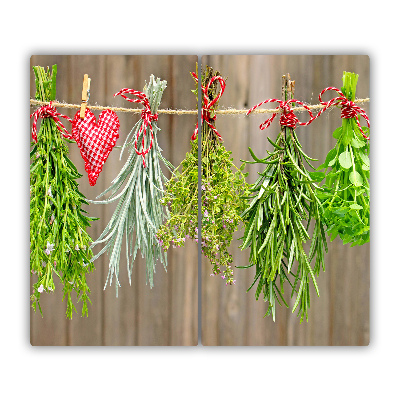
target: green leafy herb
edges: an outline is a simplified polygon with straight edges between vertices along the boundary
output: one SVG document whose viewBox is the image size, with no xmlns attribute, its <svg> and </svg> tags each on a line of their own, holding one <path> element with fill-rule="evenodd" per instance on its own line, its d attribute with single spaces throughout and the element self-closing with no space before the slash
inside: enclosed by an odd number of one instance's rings
<svg viewBox="0 0 400 400">
<path fill-rule="evenodd" d="M 239 169 L 234 164 L 230 154 L 218 140 L 215 134 L 207 123 L 202 123 L 202 152 L 201 156 L 202 164 L 202 194 L 202 216 L 201 245 L 203 254 L 208 258 L 213 266 L 213 275 L 221 275 L 227 284 L 234 284 L 232 265 L 233 260 L 229 250 L 233 234 L 237 229 L 241 219 L 240 214 L 244 211 L 246 204 L 245 198 L 248 194 L 248 186 L 242 171 L 244 166 Z M 198 174 L 198 142 L 197 137 L 192 143 L 192 149 L 181 164 L 182 172 L 175 171 L 171 179 L 166 186 L 163 204 L 170 205 L 170 218 L 159 231 L 158 236 L 161 245 L 167 251 L 171 243 L 175 246 L 183 246 L 186 239 L 199 239 L 197 224 Z M 201 78 L 202 87 L 206 87 L 211 78 L 220 74 L 207 67 Z M 208 94 L 210 101 L 215 98 L 217 91 L 217 83 L 213 82 L 210 86 Z M 214 112 L 217 107 L 216 103 L 210 113 Z M 192 91 L 197 95 L 197 89 Z"/>
<path fill-rule="evenodd" d="M 110 257 L 108 274 L 105 286 L 108 282 L 112 283 L 113 275 L 116 279 L 116 292 L 118 296 L 119 279 L 119 265 L 123 236 L 126 242 L 126 255 L 128 275 L 131 282 L 133 264 L 139 249 L 146 262 L 146 280 L 153 288 L 153 277 L 156 261 L 160 259 L 166 270 L 167 258 L 160 249 L 156 239 L 156 234 L 166 215 L 161 201 L 163 190 L 163 183 L 166 179 L 161 170 L 160 159 L 169 169 L 174 167 L 161 155 L 162 151 L 158 144 L 157 133 L 160 129 L 153 120 L 152 125 L 154 138 L 152 146 L 146 157 L 146 168 L 143 167 L 142 157 L 136 153 L 134 146 L 135 139 L 142 123 L 141 118 L 127 136 L 121 152 L 121 157 L 125 148 L 129 149 L 130 154 L 125 164 L 108 189 L 97 197 L 100 197 L 110 192 L 110 197 L 103 201 L 91 201 L 96 204 L 108 204 L 118 200 L 117 206 L 111 219 L 101 235 L 91 246 L 106 243 L 103 248 L 92 260 L 96 259 L 106 251 Z M 149 84 L 145 86 L 144 91 L 149 100 L 152 115 L 156 113 L 161 102 L 162 95 L 168 83 L 155 78 L 151 74 Z M 150 129 L 148 126 L 143 147 L 148 148 L 151 140 Z M 138 143 L 142 143 L 143 137 L 143 132 L 139 135 Z M 117 194 L 116 194 L 125 182 L 125 187 Z"/>
<path fill-rule="evenodd" d="M 267 151 L 268 156 L 260 160 L 249 148 L 253 161 L 248 164 L 264 164 L 265 168 L 251 188 L 254 195 L 243 215 L 245 226 L 242 249 L 250 248 L 250 263 L 245 268 L 256 266 L 254 280 L 248 291 L 256 284 L 255 296 L 258 300 L 262 290 L 264 299 L 268 304 L 267 316 L 271 314 L 275 321 L 276 303 L 288 307 L 284 297 L 284 284 L 287 280 L 292 288 L 291 295 L 297 294 L 292 313 L 299 306 L 298 314 L 301 322 L 305 316 L 308 321 L 307 311 L 310 305 L 310 291 L 309 284 L 311 280 L 319 296 L 319 292 L 316 280 L 321 268 L 324 270 L 324 254 L 327 250 L 322 214 L 322 207 L 316 195 L 315 179 L 319 177 L 320 173 L 308 172 L 304 165 L 304 161 L 311 165 L 308 160 L 313 160 L 303 152 L 294 129 L 283 126 L 275 142 L 268 138 L 274 148 L 272 152 Z M 305 245 L 311 239 L 311 245 L 307 255 Z M 308 234 L 314 223 L 312 235 Z M 285 99 L 289 97 L 289 93 L 285 92 Z M 315 258 L 314 267 L 310 264 Z M 296 269 L 295 264 L 296 259 L 298 264 Z"/>
<path fill-rule="evenodd" d="M 221 275 L 227 285 L 234 284 L 232 265 L 233 259 L 229 250 L 233 237 L 233 233 L 238 230 L 239 223 L 242 222 L 241 214 L 246 209 L 246 199 L 249 194 L 249 186 L 245 180 L 246 175 L 243 171 L 245 164 L 238 168 L 234 164 L 230 153 L 218 139 L 216 135 L 207 123 L 202 123 L 201 175 L 202 183 L 201 190 L 202 218 L 201 222 L 202 228 L 201 237 L 202 252 L 209 260 L 213 267 L 213 275 Z M 219 72 L 207 66 L 202 75 L 202 86 L 207 87 L 213 76 L 219 76 Z M 207 95 L 210 102 L 214 99 L 218 92 L 217 81 L 214 81 L 209 87 Z M 219 106 L 217 101 L 209 112 L 212 116 Z"/>
<path fill-rule="evenodd" d="M 198 210 L 198 206 L 197 202 L 198 196 L 198 159 L 197 154 L 198 142 L 197 137 L 191 144 L 191 151 L 187 153 L 185 158 L 177 168 L 172 173 L 171 179 L 166 183 L 164 195 L 162 199 L 162 204 L 169 207 L 169 217 L 165 223 L 160 227 L 157 233 L 158 242 L 161 248 L 166 252 L 171 244 L 175 247 L 182 247 L 188 238 L 198 240 L 197 216 Z"/>
<path fill-rule="evenodd" d="M 231 154 L 217 139 L 207 124 L 202 124 L 202 131 L 202 223 L 201 237 L 202 252 L 209 260 L 213 267 L 213 275 L 220 275 L 225 280 L 226 284 L 234 284 L 232 265 L 233 261 L 232 255 L 229 250 L 234 234 L 242 221 L 241 215 L 245 209 L 247 204 L 246 200 L 249 194 L 249 186 L 245 180 L 247 174 L 243 173 L 245 163 L 238 169 L 234 163 Z"/>
<path fill-rule="evenodd" d="M 324 169 L 325 182 L 318 194 L 324 209 L 324 217 L 327 227 L 327 232 L 333 241 L 338 234 L 344 244 L 351 242 L 351 246 L 361 245 L 369 241 L 370 233 L 370 204 L 369 171 L 370 167 L 369 156 L 369 141 L 363 137 L 354 118 L 342 119 L 342 126 L 334 130 L 333 137 L 337 140 L 336 147 L 329 152 L 324 163 L 318 169 Z M 358 75 L 344 71 L 342 91 L 349 100 L 354 102 Z M 369 128 L 363 127 L 364 134 L 369 134 Z"/>
<path fill-rule="evenodd" d="M 35 274 L 38 280 L 33 286 L 33 293 L 31 297 L 33 309 L 42 311 L 40 305 L 40 297 L 43 292 L 51 292 L 55 289 L 54 274 L 58 276 L 63 286 L 64 298 L 67 297 L 67 307 L 66 314 L 68 318 L 72 318 L 72 314 L 76 309 L 71 298 L 71 294 L 74 290 L 78 297 L 78 301 L 82 301 L 82 315 L 88 315 L 89 289 L 86 282 L 86 274 L 93 270 L 92 253 L 89 247 L 91 239 L 85 230 L 95 218 L 84 216 L 85 211 L 81 208 L 82 204 L 88 204 L 84 195 L 79 192 L 76 180 L 82 176 L 67 156 L 68 150 L 53 119 L 45 118 L 41 123 L 37 143 L 33 145 L 30 155 L 31 160 L 30 173 L 30 260 L 31 274 Z M 33 67 L 36 79 L 36 100 L 47 101 L 55 100 L 57 66 L 53 65 L 51 72 L 39 66 Z"/>
</svg>

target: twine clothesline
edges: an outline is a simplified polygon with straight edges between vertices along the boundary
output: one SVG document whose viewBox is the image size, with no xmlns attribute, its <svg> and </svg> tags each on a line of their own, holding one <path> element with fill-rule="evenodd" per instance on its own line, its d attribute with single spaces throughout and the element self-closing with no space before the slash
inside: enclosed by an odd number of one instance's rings
<svg viewBox="0 0 400 400">
<path fill-rule="evenodd" d="M 115 112 L 122 112 L 141 113 L 142 109 L 115 107 L 99 106 L 95 105 L 91 105 L 87 107 L 93 110 L 111 110 Z M 176 115 L 197 115 L 199 110 L 190 110 L 160 109 L 156 112 L 159 114 Z M 246 109 L 229 109 L 215 110 L 215 114 L 224 115 L 234 115 L 245 114 L 250 110 Z M 62 102 L 54 101 L 51 104 L 56 107 L 61 107 L 66 108 L 77 109 L 81 108 L 81 104 L 70 104 Z M 275 109 L 257 109 L 252 112 L 254 114 L 271 114 L 283 111 Z M 50 104 L 50 102 L 45 102 L 33 99 L 30 99 L 30 105 L 32 106 L 36 105 L 41 106 Z M 308 108 L 312 110 L 321 109 L 325 107 L 324 103 L 315 105 L 309 105 Z M 354 103 L 364 104 L 365 103 L 370 102 L 370 98 L 366 98 L 362 99 L 358 99 L 354 100 Z M 291 109 L 298 112 L 307 111 L 307 108 L 298 106 Z"/>
</svg>

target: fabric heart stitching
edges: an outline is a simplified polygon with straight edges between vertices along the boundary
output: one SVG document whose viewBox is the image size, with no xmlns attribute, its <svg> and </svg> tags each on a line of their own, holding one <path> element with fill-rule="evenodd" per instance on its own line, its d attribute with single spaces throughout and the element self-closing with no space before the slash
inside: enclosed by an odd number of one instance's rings
<svg viewBox="0 0 400 400">
<path fill-rule="evenodd" d="M 85 118 L 81 119 L 78 111 L 75 116 L 72 123 L 72 135 L 80 149 L 81 155 L 85 163 L 85 170 L 87 171 L 90 185 L 94 186 L 106 160 L 107 159 L 119 136 L 118 132 L 120 125 L 118 117 L 116 113 L 110 110 L 105 110 L 100 114 L 97 122 L 94 114 L 88 109 L 86 109 Z"/>
</svg>

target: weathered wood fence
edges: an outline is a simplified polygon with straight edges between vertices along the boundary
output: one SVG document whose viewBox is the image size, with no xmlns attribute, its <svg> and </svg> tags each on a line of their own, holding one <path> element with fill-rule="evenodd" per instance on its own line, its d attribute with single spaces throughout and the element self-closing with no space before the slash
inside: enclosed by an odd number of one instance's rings
<svg viewBox="0 0 400 400">
<path fill-rule="evenodd" d="M 154 289 L 145 286 L 145 265 L 139 256 L 135 263 L 131 288 L 122 265 L 120 275 L 122 287 L 116 299 L 114 287 L 103 288 L 108 268 L 108 258 L 104 255 L 95 262 L 96 270 L 89 276 L 92 304 L 89 309 L 89 319 L 75 315 L 71 322 L 65 318 L 65 304 L 61 302 L 62 292 L 56 288 L 55 294 L 41 296 L 44 317 L 31 312 L 31 344 L 36 345 L 196 345 L 198 341 L 198 283 L 197 248 L 196 243 L 187 243 L 184 248 L 170 250 L 168 256 L 168 273 L 158 263 Z M 367 345 L 369 341 L 369 245 L 351 248 L 336 239 L 329 246 L 329 252 L 326 258 L 326 272 L 321 274 L 318 280 L 321 296 L 312 295 L 309 322 L 299 325 L 298 319 L 288 309 L 279 308 L 275 324 L 270 317 L 263 318 L 267 306 L 260 300 L 255 302 L 254 291 L 245 293 L 252 281 L 253 270 L 235 270 L 237 281 L 236 286 L 226 287 L 220 279 L 210 277 L 210 266 L 204 257 L 202 261 L 201 302 L 201 341 L 204 345 Z M 131 107 L 124 99 L 113 98 L 113 94 L 124 87 L 141 90 L 151 74 L 169 81 L 160 108 L 195 109 L 197 102 L 191 91 L 195 84 L 189 73 L 194 70 L 197 56 L 148 56 L 32 56 L 30 64 L 46 66 L 58 63 L 57 100 L 76 104 L 80 102 L 83 74 L 88 73 L 91 80 L 90 104 Z M 241 56 L 204 56 L 202 62 L 219 70 L 223 77 L 228 77 L 226 90 L 220 101 L 221 108 L 247 108 L 267 98 L 280 96 L 281 76 L 288 72 L 296 82 L 295 97 L 316 105 L 319 92 L 328 85 L 340 87 L 343 70 L 359 73 L 360 77 L 357 89 L 357 98 L 369 97 L 369 60 L 367 56 Z M 240 159 L 249 159 L 248 146 L 252 147 L 257 156 L 261 156 L 270 148 L 265 135 L 277 136 L 278 124 L 274 122 L 267 131 L 260 131 L 258 126 L 267 115 L 237 116 L 218 116 L 216 123 L 225 145 L 232 152 L 236 164 L 240 164 Z M 159 141 L 165 156 L 177 166 L 190 148 L 189 140 L 197 120 L 196 116 L 161 115 L 159 119 L 161 130 Z M 297 132 L 306 153 L 322 161 L 334 142 L 332 132 L 341 123 L 339 110 L 331 110 L 308 127 L 300 127 Z M 80 180 L 80 190 L 91 200 L 107 188 L 122 166 L 117 149 L 112 152 L 95 187 L 90 187 L 77 145 L 70 144 L 70 157 L 84 176 Z M 93 239 L 98 238 L 116 206 L 90 205 L 87 211 L 101 220 L 94 222 L 89 231 Z M 126 135 L 137 120 L 138 115 L 120 113 L 121 130 L 117 145 L 121 145 Z M 248 254 L 239 250 L 237 241 L 232 247 L 236 265 L 245 265 Z M 258 170 L 248 167 L 250 183 L 254 181 Z M 31 98 L 35 93 L 33 72 L 31 71 Z M 76 111 L 63 108 L 62 112 L 72 117 Z M 369 103 L 364 108 L 369 113 Z"/>
<path fill-rule="evenodd" d="M 369 341 L 369 245 L 358 247 L 343 246 L 337 237 L 329 246 L 329 252 L 326 257 L 326 273 L 322 272 L 317 281 L 320 291 L 320 298 L 312 291 L 309 322 L 300 324 L 298 318 L 288 309 L 280 307 L 274 324 L 271 317 L 262 318 L 268 308 L 261 298 L 256 302 L 253 289 L 246 293 L 255 275 L 252 269 L 235 270 L 237 281 L 236 286 L 226 287 L 220 279 L 210 277 L 210 265 L 205 257 L 202 262 L 202 345 L 367 345 Z M 357 72 L 360 76 L 356 94 L 359 99 L 369 97 L 369 58 L 365 56 L 302 56 L 228 55 L 203 56 L 202 62 L 220 71 L 223 77 L 228 77 L 226 89 L 220 101 L 220 107 L 246 109 L 268 98 L 281 98 L 281 76 L 288 73 L 295 82 L 295 98 L 313 104 L 318 104 L 318 93 L 327 86 L 341 87 L 343 71 Z M 275 120 L 267 130 L 260 131 L 259 126 L 270 114 L 245 116 L 218 116 L 216 124 L 227 148 L 231 150 L 236 163 L 240 165 L 240 159 L 251 159 L 248 150 L 249 145 L 258 157 L 265 157 L 266 149 L 272 149 L 266 138 L 268 134 L 275 140 L 280 126 Z M 297 133 L 306 154 L 323 162 L 327 153 L 335 144 L 332 133 L 341 123 L 339 110 L 332 110 L 306 127 L 298 127 Z M 248 265 L 248 251 L 240 251 L 237 244 L 232 250 L 236 265 Z M 257 180 L 257 165 L 246 166 L 249 182 Z M 302 121 L 307 120 L 308 113 L 298 115 Z M 264 108 L 275 108 L 275 103 L 267 104 Z M 291 302 L 287 293 L 288 304 L 293 306 L 294 298 Z M 369 103 L 364 108 L 369 113 Z M 242 237 L 240 231 L 235 237 Z"/>
<path fill-rule="evenodd" d="M 133 269 L 132 286 L 129 285 L 126 269 L 122 263 L 120 270 L 121 288 L 116 299 L 114 285 L 103 290 L 108 268 L 108 256 L 103 254 L 95 263 L 96 270 L 89 276 L 88 283 L 91 290 L 92 304 L 89 308 L 89 318 L 81 318 L 79 314 L 70 321 L 65 318 L 65 304 L 61 302 L 62 292 L 56 288 L 55 293 L 42 296 L 44 317 L 31 312 L 31 344 L 36 345 L 196 345 L 198 341 L 198 264 L 196 243 L 190 243 L 183 249 L 172 249 L 168 255 L 168 273 L 164 271 L 161 263 L 157 264 L 153 290 L 145 282 L 145 261 L 138 255 Z M 141 90 L 151 74 L 168 81 L 160 108 L 196 108 L 197 100 L 191 91 L 195 84 L 190 74 L 195 68 L 198 56 L 32 56 L 30 64 L 44 66 L 58 64 L 57 90 L 57 100 L 80 104 L 83 76 L 86 72 L 91 79 L 91 93 L 89 104 L 110 105 L 124 107 L 139 107 L 113 95 L 123 87 Z M 177 116 L 161 115 L 158 122 L 160 128 L 159 143 L 164 156 L 177 166 L 190 148 L 190 137 L 197 121 L 197 115 Z M 70 144 L 70 157 L 84 176 L 79 181 L 80 189 L 89 199 L 93 199 L 108 187 L 121 168 L 126 157 L 119 161 L 120 150 L 113 149 L 95 186 L 90 186 L 77 145 Z M 91 205 L 86 208 L 90 214 L 101 219 L 93 223 L 89 231 L 93 240 L 98 237 L 108 222 L 117 203 L 109 205 Z M 139 118 L 139 114 L 119 113 L 121 128 L 117 146 L 122 145 L 126 136 Z M 60 107 L 59 111 L 73 117 L 76 111 Z M 31 70 L 31 98 L 35 94 L 34 75 Z M 97 253 L 101 247 L 93 249 Z M 99 112 L 93 111 L 97 118 Z"/>
</svg>

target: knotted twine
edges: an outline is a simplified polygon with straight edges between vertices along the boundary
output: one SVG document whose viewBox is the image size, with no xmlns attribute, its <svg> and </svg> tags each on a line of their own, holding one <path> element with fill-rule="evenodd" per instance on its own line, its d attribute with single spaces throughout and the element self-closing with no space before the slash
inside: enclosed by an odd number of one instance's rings
<svg viewBox="0 0 400 400">
<path fill-rule="evenodd" d="M 203 94 L 203 100 L 201 116 L 201 123 L 206 122 L 210 128 L 221 141 L 223 140 L 221 135 L 218 132 L 214 125 L 216 119 L 216 115 L 211 116 L 211 108 L 220 98 L 225 90 L 226 84 L 224 80 L 221 76 L 213 76 L 210 80 L 206 86 L 201 85 L 201 89 Z M 210 101 L 208 95 L 208 91 L 210 87 L 216 80 L 220 83 L 220 91 L 214 99 Z M 193 134 L 190 140 L 195 140 L 197 136 L 198 132 L 198 122 Z M 192 72 L 192 75 L 196 82 L 198 82 L 198 78 L 196 73 Z"/>
<path fill-rule="evenodd" d="M 291 99 L 284 101 L 277 99 L 269 99 L 257 104 L 247 111 L 246 115 L 248 115 L 257 108 L 262 105 L 266 103 L 272 102 L 276 102 L 279 104 L 272 116 L 259 125 L 261 130 L 268 128 L 278 113 L 281 113 L 280 118 L 280 125 L 283 126 L 289 127 L 294 129 L 297 124 L 304 126 L 309 125 L 315 118 L 313 115 L 311 109 L 307 105 L 300 101 L 295 99 Z M 291 103 L 295 103 L 305 108 L 309 114 L 310 118 L 308 122 L 301 122 L 296 116 L 293 111 L 291 107 Z"/>
<path fill-rule="evenodd" d="M 352 101 L 346 98 L 346 96 L 338 88 L 334 87 L 326 87 L 319 95 L 319 100 L 321 104 L 325 105 L 314 118 L 315 119 L 318 117 L 331 106 L 341 106 L 341 118 L 345 118 L 347 119 L 351 118 L 355 118 L 356 122 L 361 134 L 365 139 L 369 140 L 369 137 L 365 135 L 364 131 L 362 130 L 358 116 L 359 113 L 366 121 L 369 129 L 370 127 L 369 119 L 366 113 L 362 108 L 358 106 Z M 336 91 L 340 95 L 332 99 L 327 102 L 323 102 L 321 98 L 324 93 L 330 90 Z"/>
<path fill-rule="evenodd" d="M 50 103 L 47 105 L 42 106 L 30 115 L 30 118 L 34 117 L 33 122 L 31 135 L 32 133 L 32 138 L 36 144 L 37 142 L 37 122 L 39 118 L 52 118 L 55 123 L 57 128 L 63 136 L 67 138 L 73 140 L 73 135 L 69 134 L 67 130 L 61 121 L 59 116 L 67 120 L 72 123 L 72 119 L 67 116 L 57 112 L 56 108 L 53 106 L 51 100 Z"/>
<path fill-rule="evenodd" d="M 259 126 L 261 130 L 268 128 L 278 113 L 281 113 L 280 120 L 280 125 L 289 127 L 294 129 L 297 124 L 304 126 L 308 125 L 325 112 L 329 108 L 332 106 L 340 106 L 341 110 L 341 118 L 355 118 L 356 122 L 361 134 L 365 139 L 369 140 L 362 129 L 359 121 L 358 114 L 362 116 L 366 121 L 369 129 L 370 127 L 369 118 L 364 110 L 346 97 L 340 90 L 334 87 L 326 87 L 319 95 L 319 101 L 324 106 L 314 117 L 311 110 L 307 105 L 300 101 L 295 99 L 291 99 L 284 101 L 277 99 L 268 99 L 254 106 L 246 112 L 246 116 L 263 104 L 271 102 L 276 102 L 280 105 L 276 108 L 276 112 Z M 298 104 L 306 109 L 310 116 L 309 122 L 301 122 L 295 115 L 291 107 L 291 103 L 295 103 Z M 322 95 L 329 90 L 335 90 L 340 95 L 326 102 L 322 101 Z"/>
<path fill-rule="evenodd" d="M 144 108 L 141 112 L 142 123 L 139 130 L 137 131 L 136 136 L 134 143 L 135 150 L 137 154 L 142 156 L 143 162 L 143 167 L 146 167 L 145 159 L 145 155 L 149 152 L 152 147 L 154 138 L 152 125 L 152 121 L 158 121 L 158 113 L 152 114 L 151 111 L 150 103 L 145 93 L 135 90 L 127 88 L 123 88 L 113 96 L 119 95 L 125 99 L 130 102 L 143 104 Z M 147 133 L 147 127 L 149 127 L 151 138 L 148 148 L 145 148 L 145 140 Z M 139 152 L 138 146 L 138 142 L 140 135 L 143 132 L 141 147 L 141 149 Z M 124 93 L 132 94 L 138 98 L 136 99 L 132 99 L 126 96 Z"/>
</svg>

